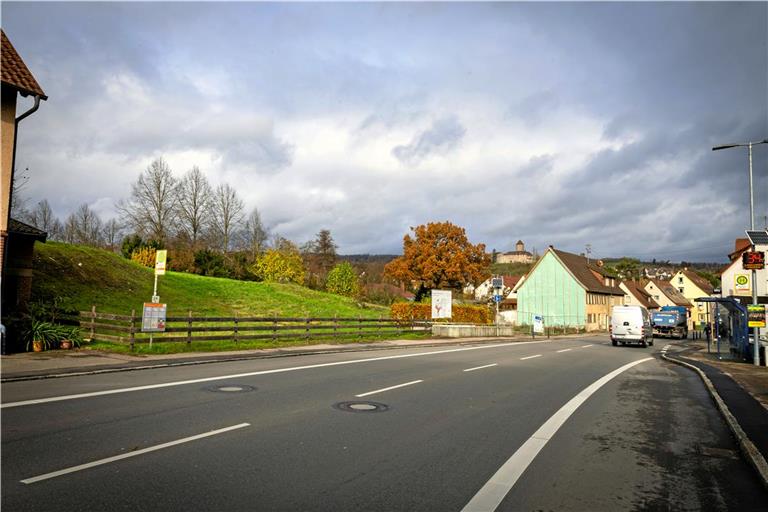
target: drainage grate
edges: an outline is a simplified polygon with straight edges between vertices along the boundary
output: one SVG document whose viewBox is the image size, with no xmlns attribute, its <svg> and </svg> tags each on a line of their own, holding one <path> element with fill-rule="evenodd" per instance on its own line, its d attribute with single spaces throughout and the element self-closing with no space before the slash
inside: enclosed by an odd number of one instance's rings
<svg viewBox="0 0 768 512">
<path fill-rule="evenodd" d="M 223 384 L 221 385 L 212 386 L 204 388 L 205 390 L 214 392 L 233 393 L 240 393 L 253 391 L 257 388 L 251 386 L 239 384 Z"/>
<path fill-rule="evenodd" d="M 391 408 L 387 405 L 382 403 L 366 401 L 348 401 L 346 402 L 341 402 L 333 404 L 333 408 L 346 412 L 365 413 L 385 412 Z"/>
</svg>

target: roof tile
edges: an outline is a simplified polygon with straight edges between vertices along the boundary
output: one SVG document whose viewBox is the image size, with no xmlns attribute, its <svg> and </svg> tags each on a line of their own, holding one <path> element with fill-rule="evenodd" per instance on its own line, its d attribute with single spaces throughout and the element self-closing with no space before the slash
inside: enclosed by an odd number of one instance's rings
<svg viewBox="0 0 768 512">
<path fill-rule="evenodd" d="M 30 95 L 40 96 L 44 101 L 48 98 L 9 40 L 4 31 L 0 30 L 0 55 L 1 79 L 4 84 L 8 84 L 17 89 L 25 96 Z"/>
</svg>

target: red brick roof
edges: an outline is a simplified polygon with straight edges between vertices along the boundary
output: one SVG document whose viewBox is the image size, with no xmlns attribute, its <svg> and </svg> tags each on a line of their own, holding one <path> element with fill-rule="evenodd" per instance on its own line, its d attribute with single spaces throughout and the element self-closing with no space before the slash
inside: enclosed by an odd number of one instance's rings
<svg viewBox="0 0 768 512">
<path fill-rule="evenodd" d="M 660 306 L 652 297 L 649 293 L 645 291 L 641 283 L 636 281 L 626 280 L 622 282 L 629 291 L 641 305 L 648 309 L 658 309 Z"/>
<path fill-rule="evenodd" d="M 735 241 L 735 248 L 733 252 L 729 254 L 729 260 L 734 261 L 740 257 L 743 252 L 749 249 L 751 245 L 749 239 L 745 238 L 737 238 Z"/>
<path fill-rule="evenodd" d="M 4 31 L 0 30 L 0 50 L 1 58 L 0 67 L 2 68 L 1 75 L 2 83 L 9 85 L 15 88 L 24 96 L 30 95 L 40 96 L 44 101 L 48 98 L 7 37 Z"/>
<path fill-rule="evenodd" d="M 577 280 L 590 292 L 618 295 L 624 295 L 624 292 L 617 286 L 606 286 L 603 280 L 598 276 L 614 278 L 617 283 L 617 278 L 609 273 L 605 268 L 594 264 L 594 260 L 588 260 L 582 256 L 551 248 L 554 253 Z"/>
<path fill-rule="evenodd" d="M 687 269 L 683 269 L 682 273 L 695 284 L 700 289 L 709 295 L 713 294 L 714 289 L 710 282 L 706 279 L 699 275 L 694 272 Z"/>
<path fill-rule="evenodd" d="M 650 279 L 651 283 L 672 301 L 675 305 L 680 306 L 690 307 L 692 306 L 691 302 L 682 295 L 671 283 L 657 279 Z"/>
</svg>

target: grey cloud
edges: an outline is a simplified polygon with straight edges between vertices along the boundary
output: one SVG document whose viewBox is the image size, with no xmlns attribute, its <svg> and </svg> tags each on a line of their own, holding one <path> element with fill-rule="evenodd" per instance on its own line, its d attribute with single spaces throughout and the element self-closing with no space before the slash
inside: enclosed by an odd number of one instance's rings
<svg viewBox="0 0 768 512">
<path fill-rule="evenodd" d="M 550 90 L 545 90 L 534 93 L 524 98 L 510 108 L 507 114 L 511 119 L 522 119 L 527 125 L 532 127 L 540 125 L 547 114 L 557 108 L 561 104 L 560 99 L 554 91 Z"/>
<path fill-rule="evenodd" d="M 397 146 L 391 152 L 401 163 L 411 166 L 417 165 L 426 158 L 434 154 L 443 154 L 458 146 L 467 131 L 455 117 L 448 117 L 433 122 L 432 126 L 415 137 L 409 144 Z"/>
</svg>

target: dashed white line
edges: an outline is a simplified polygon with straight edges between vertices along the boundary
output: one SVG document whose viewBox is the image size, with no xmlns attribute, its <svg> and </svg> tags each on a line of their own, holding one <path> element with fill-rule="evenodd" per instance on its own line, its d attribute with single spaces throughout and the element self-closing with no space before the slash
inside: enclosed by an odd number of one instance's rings
<svg viewBox="0 0 768 512">
<path fill-rule="evenodd" d="M 355 396 L 359 398 L 387 391 L 412 385 L 423 382 L 423 380 L 417 380 L 397 385 L 368 392 L 356 395 Z"/>
<path fill-rule="evenodd" d="M 589 344 L 587 345 L 585 345 L 577 348 L 588 348 L 593 346 L 593 344 Z"/>
<path fill-rule="evenodd" d="M 494 511 L 537 455 L 565 422 L 587 399 L 604 385 L 615 377 L 627 370 L 637 365 L 654 359 L 646 358 L 625 365 L 613 371 L 599 379 L 583 390 L 562 407 L 552 416 L 512 455 L 470 501 L 461 512 L 489 512 Z"/>
<path fill-rule="evenodd" d="M 520 358 L 520 360 L 525 360 L 539 357 L 543 356 L 540 354 L 536 354 L 538 355 L 534 355 Z"/>
<path fill-rule="evenodd" d="M 560 353 L 569 351 L 573 350 L 571 348 L 567 348 L 567 349 L 558 350 L 557 353 Z"/>
<path fill-rule="evenodd" d="M 494 364 L 490 364 L 482 366 L 466 369 L 463 370 L 463 372 L 468 372 L 482 369 L 496 366 L 499 364 L 497 363 L 492 363 Z"/>
<path fill-rule="evenodd" d="M 231 380 L 239 378 L 313 369 L 374 362 L 444 354 L 477 350 L 494 349 L 531 344 L 551 343 L 545 339 L 541 341 L 515 342 L 457 348 L 370 358 L 331 362 L 265 370 L 229 375 L 224 375 L 179 381 L 91 392 L 70 395 L 66 395 L 4 403 L 0 404 L 0 409 L 50 403 L 60 401 L 95 397 L 132 392 L 171 387 L 221 380 Z"/>
<path fill-rule="evenodd" d="M 30 484 L 98 466 L 166 448 L 219 434 L 249 426 L 249 422 L 236 425 L 196 435 L 127 453 L 118 455 L 68 468 L 21 480 L 25 484 Z"/>
</svg>

